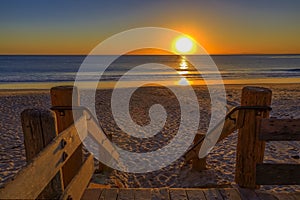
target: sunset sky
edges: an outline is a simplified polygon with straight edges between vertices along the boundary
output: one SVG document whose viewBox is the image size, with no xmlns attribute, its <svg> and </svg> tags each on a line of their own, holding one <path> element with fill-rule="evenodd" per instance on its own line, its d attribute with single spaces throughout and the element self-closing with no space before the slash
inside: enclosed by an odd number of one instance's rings
<svg viewBox="0 0 300 200">
<path fill-rule="evenodd" d="M 291 53 L 300 53 L 300 1 L 296 0 L 254 0 L 250 1 L 242 0 L 231 0 L 167 1 L 150 0 L 118 1 L 69 1 L 53 0 L 49 1 L 33 0 L 2 0 L 0 8 L 0 54 L 87 54 L 100 42 L 114 34 L 133 28 L 150 26 L 174 29 L 189 35 L 197 41 L 211 54 L 245 54 L 268 53 L 272 54 Z"/>
</svg>

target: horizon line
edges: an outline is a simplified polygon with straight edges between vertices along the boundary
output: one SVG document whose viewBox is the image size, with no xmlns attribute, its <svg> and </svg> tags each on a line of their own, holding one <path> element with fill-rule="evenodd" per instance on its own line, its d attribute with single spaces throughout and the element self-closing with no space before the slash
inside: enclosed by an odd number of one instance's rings
<svg viewBox="0 0 300 200">
<path fill-rule="evenodd" d="M 187 54 L 183 55 L 177 54 L 129 54 L 119 55 L 122 56 L 197 56 L 201 55 L 218 56 L 238 56 L 247 55 L 251 56 L 260 55 L 300 55 L 300 53 L 226 53 L 222 54 Z M 0 54 L 0 56 L 89 56 L 89 54 Z M 94 56 L 117 56 L 117 54 L 94 54 L 96 55 L 91 55 Z"/>
</svg>

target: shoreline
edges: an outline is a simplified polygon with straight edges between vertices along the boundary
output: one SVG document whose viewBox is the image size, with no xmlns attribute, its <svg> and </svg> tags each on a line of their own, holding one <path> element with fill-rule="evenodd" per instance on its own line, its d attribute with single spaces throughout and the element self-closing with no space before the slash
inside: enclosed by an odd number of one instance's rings
<svg viewBox="0 0 300 200">
<path fill-rule="evenodd" d="M 9 93 L 11 92 L 23 94 L 27 92 L 32 93 L 44 93 L 49 92 L 52 87 L 61 86 L 73 86 L 75 82 L 57 82 L 52 84 L 48 82 L 46 83 L 8 83 L 0 84 L 0 95 L 5 93 Z M 280 86 L 284 87 L 289 86 L 293 87 L 300 84 L 300 77 L 297 83 L 296 81 L 290 83 L 288 80 L 281 82 L 257 82 L 242 80 L 225 80 L 223 84 L 224 85 L 225 88 L 241 88 L 245 86 L 273 86 L 280 87 Z M 98 86 L 97 90 L 108 89 L 113 89 L 113 87 L 116 82 L 108 81 L 106 82 L 101 82 L 101 86 Z M 191 86 L 196 87 L 204 87 L 208 85 L 213 85 L 211 86 L 216 87 L 222 84 L 206 84 L 202 81 L 201 84 L 190 84 Z M 142 87 L 165 87 L 160 85 L 154 84 L 150 84 Z M 183 87 L 186 85 L 180 85 L 170 84 L 169 87 Z M 89 89 L 89 87 L 84 87 L 90 84 L 88 83 L 81 88 L 84 89 Z M 135 86 L 135 82 L 134 84 L 128 84 L 127 87 Z M 256 79 L 259 80 L 261 79 Z"/>
</svg>

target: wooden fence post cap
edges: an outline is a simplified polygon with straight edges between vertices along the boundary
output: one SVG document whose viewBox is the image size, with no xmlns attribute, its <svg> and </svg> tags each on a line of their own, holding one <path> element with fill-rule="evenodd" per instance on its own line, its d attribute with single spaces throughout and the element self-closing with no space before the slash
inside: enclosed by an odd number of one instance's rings
<svg viewBox="0 0 300 200">
<path fill-rule="evenodd" d="M 21 112 L 21 117 L 29 116 L 33 117 L 46 116 L 56 117 L 55 113 L 52 111 L 48 109 L 42 109 L 44 108 L 36 109 L 38 108 L 34 108 L 32 109 L 26 109 Z"/>
<path fill-rule="evenodd" d="M 55 86 L 57 87 L 52 87 L 50 91 L 51 95 L 51 101 L 53 106 L 66 106 L 79 105 L 79 91 L 77 87 L 75 86 Z"/>
<path fill-rule="evenodd" d="M 244 87 L 243 87 L 242 91 L 244 92 L 248 91 L 246 92 L 252 92 L 259 93 L 257 92 L 262 93 L 272 93 L 272 91 L 268 88 L 261 87 L 255 86 L 246 86 Z"/>
<path fill-rule="evenodd" d="M 51 88 L 51 90 L 75 90 L 73 89 L 77 90 L 77 87 L 75 86 L 67 85 L 65 86 L 56 86 Z"/>
</svg>

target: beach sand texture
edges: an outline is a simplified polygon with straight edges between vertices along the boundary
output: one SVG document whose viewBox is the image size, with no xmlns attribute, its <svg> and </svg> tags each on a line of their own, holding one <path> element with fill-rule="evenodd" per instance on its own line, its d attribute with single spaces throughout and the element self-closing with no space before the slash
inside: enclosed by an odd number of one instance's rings
<svg viewBox="0 0 300 200">
<path fill-rule="evenodd" d="M 207 165 L 208 169 L 201 172 L 191 171 L 191 164 L 186 162 L 181 158 L 171 165 L 158 171 L 145 174 L 136 174 L 113 171 L 103 179 L 103 174 L 95 174 L 92 181 L 109 184 L 113 187 L 206 187 L 220 185 L 229 185 L 234 184 L 235 159 L 237 136 L 238 134 L 234 133 L 213 148 L 207 159 Z M 150 87 L 137 90 L 131 100 L 130 109 L 133 120 L 138 124 L 143 125 L 149 123 L 148 111 L 149 107 L 155 103 L 159 103 L 163 105 L 167 111 L 168 115 L 167 122 L 160 134 L 152 140 L 141 140 L 130 137 L 121 131 L 116 125 L 110 113 L 110 100 L 111 90 L 107 89 L 98 91 L 96 97 L 96 107 L 100 124 L 107 133 L 111 133 L 113 142 L 122 148 L 131 151 L 143 152 L 155 150 L 167 144 L 170 139 L 176 134 L 180 120 L 180 110 L 175 96 L 167 89 L 156 87 Z M 0 186 L 11 179 L 26 164 L 20 113 L 27 108 L 50 108 L 50 96 L 48 90 L 24 91 L 16 91 L 6 90 L 0 92 L 0 113 L 1 111 L 0 123 Z M 265 85 L 273 91 L 271 117 L 282 118 L 300 118 L 300 84 Z M 265 154 L 265 162 L 290 163 L 300 163 L 300 146 L 299 142 L 273 142 L 267 144 Z M 210 119 L 210 100 L 208 90 L 203 86 L 195 86 L 195 90 L 199 100 L 201 118 L 199 124 L 199 133 L 205 133 Z M 226 85 L 227 99 L 228 107 L 239 105 L 242 85 Z M 264 186 L 263 189 L 275 191 L 300 191 L 300 186 Z"/>
</svg>

